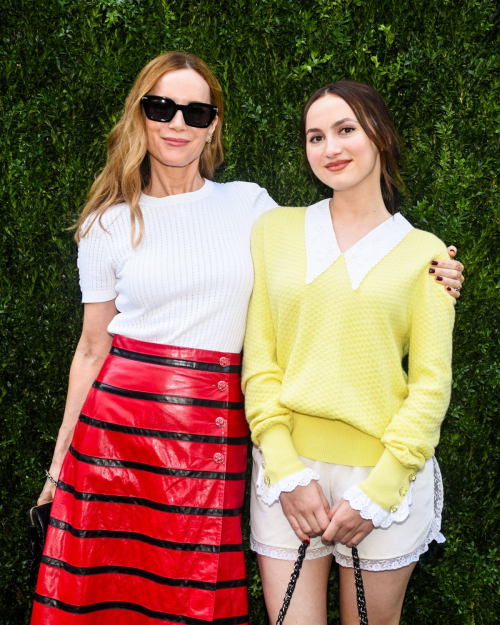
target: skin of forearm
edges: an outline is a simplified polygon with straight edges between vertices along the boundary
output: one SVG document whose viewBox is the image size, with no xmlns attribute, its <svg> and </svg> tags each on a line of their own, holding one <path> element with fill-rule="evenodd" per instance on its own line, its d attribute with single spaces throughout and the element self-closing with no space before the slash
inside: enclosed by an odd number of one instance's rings
<svg viewBox="0 0 500 625">
<path fill-rule="evenodd" d="M 50 468 L 50 473 L 54 477 L 58 476 L 63 460 L 70 445 L 79 416 L 88 393 L 101 368 L 109 350 L 109 345 L 103 346 L 96 351 L 79 343 L 74 356 L 70 370 L 68 390 L 65 410 L 62 423 L 60 427 Z M 110 337 L 109 344 L 112 342 Z"/>
</svg>

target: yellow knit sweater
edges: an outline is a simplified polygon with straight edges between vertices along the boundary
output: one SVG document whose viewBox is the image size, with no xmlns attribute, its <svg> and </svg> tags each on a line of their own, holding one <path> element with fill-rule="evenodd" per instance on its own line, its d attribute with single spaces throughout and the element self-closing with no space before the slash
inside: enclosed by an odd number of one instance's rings
<svg viewBox="0 0 500 625">
<path fill-rule="evenodd" d="M 265 463 L 265 481 L 269 485 L 305 467 L 298 456 L 349 466 L 375 466 L 374 470 L 358 487 L 385 510 L 400 504 L 414 476 L 433 455 L 450 396 L 452 337 L 455 300 L 427 273 L 432 258 L 449 258 L 444 244 L 432 234 L 414 228 L 368 273 L 357 290 L 352 289 L 343 254 L 310 284 L 306 284 L 305 208 L 277 208 L 263 215 L 254 226 L 252 241 L 255 281 L 249 310 L 244 350 L 243 389 L 246 395 L 246 411 L 254 443 L 261 447 Z M 402 365 L 403 356 L 408 356 L 408 376 Z"/>
</svg>

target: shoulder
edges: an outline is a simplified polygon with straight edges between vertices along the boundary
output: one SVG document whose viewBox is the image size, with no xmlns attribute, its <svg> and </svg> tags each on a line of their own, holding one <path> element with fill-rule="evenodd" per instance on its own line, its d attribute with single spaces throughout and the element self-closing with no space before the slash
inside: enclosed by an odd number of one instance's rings
<svg viewBox="0 0 500 625">
<path fill-rule="evenodd" d="M 258 195 L 262 192 L 268 192 L 264 188 L 255 183 L 242 181 L 230 181 L 232 182 L 220 183 L 214 182 L 214 188 L 216 192 L 229 195 L 233 194 L 235 195 L 242 194 L 250 197 L 254 197 Z"/>
<path fill-rule="evenodd" d="M 299 234 L 303 234 L 306 208 L 302 207 L 298 208 L 294 207 L 277 207 L 268 211 L 258 218 L 253 228 L 253 237 L 260 236 L 271 237 L 278 233 L 282 237 L 293 237 Z"/>
<path fill-rule="evenodd" d="M 431 260 L 436 257 L 444 257 L 448 258 L 447 248 L 444 242 L 436 236 L 430 232 L 415 228 L 413 228 L 407 238 L 408 243 L 412 248 L 412 252 L 418 256 L 422 256 L 424 260 Z"/>
<path fill-rule="evenodd" d="M 130 206 L 123 202 L 108 208 L 100 217 L 93 214 L 89 215 L 85 220 L 82 225 L 81 231 L 83 235 L 80 240 L 100 238 L 106 235 L 111 236 L 117 236 L 123 229 L 123 225 L 130 233 Z"/>
<path fill-rule="evenodd" d="M 263 228 L 283 227 L 284 220 L 291 220 L 289 222 L 297 225 L 303 222 L 306 210 L 306 207 L 276 207 L 264 214 L 257 220 L 256 224 Z"/>
<path fill-rule="evenodd" d="M 226 198 L 244 211 L 248 211 L 250 215 L 253 219 L 257 219 L 260 215 L 277 206 L 276 202 L 272 199 L 266 189 L 255 183 L 240 181 L 235 181 L 226 183 L 214 183 L 214 189 L 216 194 L 220 197 Z"/>
</svg>

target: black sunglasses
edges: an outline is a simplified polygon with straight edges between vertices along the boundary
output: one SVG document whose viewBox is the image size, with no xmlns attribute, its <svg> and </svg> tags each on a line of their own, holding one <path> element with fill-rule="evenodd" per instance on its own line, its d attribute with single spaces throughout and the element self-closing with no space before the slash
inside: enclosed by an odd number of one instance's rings
<svg viewBox="0 0 500 625">
<path fill-rule="evenodd" d="M 192 102 L 186 105 L 181 105 L 168 98 L 164 98 L 160 96 L 146 95 L 142 97 L 141 102 L 146 115 L 150 120 L 160 122 L 168 122 L 172 120 L 178 110 L 181 110 L 185 123 L 189 126 L 200 128 L 207 128 L 214 119 L 219 109 L 213 105 L 204 103 Z"/>
</svg>

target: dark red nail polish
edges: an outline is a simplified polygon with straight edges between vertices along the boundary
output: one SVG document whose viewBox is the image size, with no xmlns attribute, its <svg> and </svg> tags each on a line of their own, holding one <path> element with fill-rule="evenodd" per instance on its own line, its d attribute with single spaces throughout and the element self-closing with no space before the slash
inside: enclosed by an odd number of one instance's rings
<svg viewBox="0 0 500 625">
<path fill-rule="evenodd" d="M 435 269 L 431 268 L 430 267 L 429 272 L 430 274 L 434 274 L 435 273 Z"/>
<path fill-rule="evenodd" d="M 309 547 L 310 543 L 310 540 L 304 540 L 304 541 Z"/>
<path fill-rule="evenodd" d="M 437 266 L 438 265 L 438 261 L 433 260 L 432 262 L 431 260 L 431 264 L 434 266 Z"/>
<path fill-rule="evenodd" d="M 443 277 L 439 276 L 438 275 L 436 279 L 439 281 L 442 281 L 443 279 Z"/>
<path fill-rule="evenodd" d="M 448 291 L 451 291 L 452 290 L 451 287 L 447 286 L 449 287 L 446 287 Z"/>
</svg>

